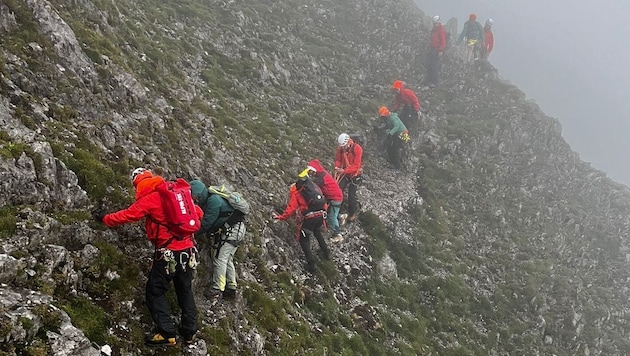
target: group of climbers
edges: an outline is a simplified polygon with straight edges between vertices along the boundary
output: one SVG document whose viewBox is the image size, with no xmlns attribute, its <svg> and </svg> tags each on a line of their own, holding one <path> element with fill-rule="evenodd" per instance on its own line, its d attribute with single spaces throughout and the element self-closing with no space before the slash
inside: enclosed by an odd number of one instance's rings
<svg viewBox="0 0 630 356">
<path fill-rule="evenodd" d="M 493 19 L 488 19 L 483 28 L 477 20 L 476 14 L 473 13 L 469 15 L 469 20 L 464 23 L 463 29 L 458 39 L 457 44 L 459 45 L 466 38 L 467 50 L 467 60 L 469 61 L 482 59 L 487 59 L 494 46 L 494 39 L 492 31 Z"/>
<path fill-rule="evenodd" d="M 169 229 L 166 209 L 157 188 L 166 182 L 162 176 L 144 168 L 137 168 L 132 172 L 131 181 L 135 191 L 135 200 L 128 208 L 108 214 L 100 210 L 93 211 L 93 218 L 111 228 L 116 226 L 145 219 L 145 230 L 147 238 L 156 248 L 146 284 L 146 303 L 156 328 L 144 341 L 148 345 L 175 345 L 177 332 L 187 344 L 191 344 L 198 329 L 196 304 L 192 289 L 192 276 L 199 259 L 194 234 L 176 234 Z M 295 216 L 298 222 L 297 238 L 304 254 L 308 271 L 314 272 L 316 264 L 311 248 L 310 234 L 316 237 L 324 259 L 331 259 L 331 254 L 323 234 L 326 228 L 330 233 L 330 242 L 342 242 L 341 226 L 356 219 L 359 208 L 357 189 L 362 183 L 363 147 L 345 132 L 338 136 L 334 162 L 334 176 L 329 173 L 318 159 L 311 160 L 290 187 L 289 200 L 282 214 L 272 213 L 272 219 L 285 220 Z M 233 260 L 239 244 L 246 232 L 245 216 L 227 198 L 206 186 L 201 180 L 196 179 L 189 182 L 195 212 L 200 218 L 200 225 L 195 234 L 205 236 L 212 244 L 213 251 L 211 255 L 213 270 L 211 285 L 203 294 L 214 304 L 219 298 L 232 299 L 236 297 L 237 275 Z M 377 111 L 382 122 L 376 128 L 388 130 L 385 142 L 388 160 L 396 170 L 402 168 L 402 150 L 411 133 L 419 130 L 418 125 L 422 115 L 420 103 L 415 93 L 400 80 L 395 80 L 391 87 L 395 94 L 391 107 L 381 106 Z M 487 20 L 484 29 L 476 20 L 476 16 L 472 13 L 457 41 L 467 40 L 469 58 L 487 58 L 493 49 L 492 19 Z M 428 83 L 432 87 L 438 84 L 442 57 L 446 47 L 446 35 L 439 16 L 434 16 L 430 44 Z M 172 319 L 167 294 L 172 281 L 181 313 L 178 330 Z M 320 197 L 309 197 L 305 192 L 309 190 Z M 344 202 L 347 211 L 341 214 Z"/>
<path fill-rule="evenodd" d="M 477 20 L 476 14 L 469 14 L 469 19 L 465 23 L 456 43 L 460 45 L 465 38 L 467 49 L 466 59 L 469 63 L 473 60 L 483 59 L 487 60 L 494 47 L 494 36 L 492 31 L 492 27 L 494 23 L 493 19 L 488 19 L 483 27 Z M 432 27 L 429 45 L 429 54 L 427 68 L 427 84 L 431 87 L 436 87 L 439 83 L 439 76 L 441 69 L 441 61 L 447 45 L 447 35 L 443 26 L 439 15 L 432 16 Z"/>
<path fill-rule="evenodd" d="M 336 140 L 338 144 L 335 156 L 334 177 L 326 170 L 318 159 L 314 159 L 308 162 L 307 166 L 298 176 L 298 180 L 290 186 L 289 200 L 282 214 L 272 213 L 272 218 L 276 220 L 286 220 L 295 216 L 298 225 L 297 238 L 306 259 L 306 269 L 310 272 L 314 272 L 316 267 L 315 259 L 311 251 L 310 235 L 315 236 L 322 252 L 322 257 L 326 260 L 330 259 L 330 253 L 327 243 L 323 236 L 323 230 L 328 229 L 331 233 L 330 241 L 334 243 L 343 241 L 339 225 L 344 225 L 346 221 L 355 222 L 358 213 L 357 188 L 362 184 L 363 147 L 346 133 L 341 133 Z M 347 213 L 340 214 L 346 189 L 347 189 Z"/>
</svg>

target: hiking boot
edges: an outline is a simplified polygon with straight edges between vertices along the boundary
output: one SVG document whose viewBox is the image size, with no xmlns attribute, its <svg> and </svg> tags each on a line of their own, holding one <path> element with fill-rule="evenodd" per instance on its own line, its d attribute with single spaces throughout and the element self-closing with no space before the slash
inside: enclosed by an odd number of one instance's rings
<svg viewBox="0 0 630 356">
<path fill-rule="evenodd" d="M 222 295 L 223 299 L 230 300 L 234 300 L 236 297 L 236 289 L 227 288 L 223 291 Z"/>
<path fill-rule="evenodd" d="M 155 335 L 149 336 L 145 339 L 145 345 L 150 346 L 176 346 L 176 339 L 175 337 L 167 338 L 163 337 L 160 333 L 156 333 Z"/>
<path fill-rule="evenodd" d="M 212 288 L 211 288 L 204 291 L 204 295 L 209 301 L 211 305 L 212 306 L 213 306 L 218 303 L 221 298 L 222 294 L 220 290 Z"/>
<path fill-rule="evenodd" d="M 190 345 L 194 343 L 195 341 L 195 333 L 194 333 L 191 335 L 180 328 L 179 330 L 179 334 L 180 334 L 183 340 L 186 345 Z"/>
<path fill-rule="evenodd" d="M 337 233 L 332 236 L 330 240 L 332 243 L 336 243 L 344 241 L 343 240 L 343 236 L 339 233 Z"/>
<path fill-rule="evenodd" d="M 338 217 L 340 227 L 341 226 L 345 225 L 348 215 L 349 214 L 340 214 Z"/>
</svg>

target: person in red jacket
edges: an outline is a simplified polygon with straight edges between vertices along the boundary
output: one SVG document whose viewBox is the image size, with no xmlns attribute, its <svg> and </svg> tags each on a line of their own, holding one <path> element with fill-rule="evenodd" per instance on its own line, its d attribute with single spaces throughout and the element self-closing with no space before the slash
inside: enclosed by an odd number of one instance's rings
<svg viewBox="0 0 630 356">
<path fill-rule="evenodd" d="M 272 213 L 272 218 L 276 220 L 286 220 L 295 215 L 298 223 L 298 231 L 297 238 L 304 253 L 307 264 L 305 265 L 306 270 L 312 273 L 315 272 L 315 260 L 311 251 L 310 244 L 310 236 L 309 231 L 315 236 L 322 251 L 324 259 L 330 259 L 330 253 L 327 245 L 323 237 L 322 232 L 324 221 L 325 211 L 321 210 L 311 211 L 306 201 L 302 195 L 298 190 L 296 182 L 290 186 L 289 200 L 287 206 L 282 214 Z"/>
<path fill-rule="evenodd" d="M 192 280 L 193 270 L 197 266 L 196 250 L 192 235 L 176 238 L 166 227 L 166 216 L 161 203 L 161 199 L 156 187 L 164 182 L 163 178 L 144 168 L 138 168 L 132 171 L 131 180 L 136 190 L 135 202 L 127 208 L 110 214 L 99 212 L 94 212 L 94 218 L 107 226 L 112 227 L 145 219 L 145 231 L 148 239 L 156 247 L 151 268 L 146 285 L 146 302 L 152 318 L 156 326 L 156 333 L 149 335 L 145 341 L 148 346 L 164 345 L 171 346 L 176 345 L 176 337 L 177 331 L 171 319 L 171 311 L 169 302 L 166 295 L 172 281 L 174 285 L 178 303 L 181 309 L 181 321 L 179 332 L 184 339 L 186 343 L 192 343 L 198 328 L 197 321 L 197 311 L 192 288 Z M 203 211 L 196 206 L 199 216 L 203 216 Z"/>
<path fill-rule="evenodd" d="M 493 21 L 492 19 L 488 19 L 485 24 L 484 29 L 484 34 L 485 38 L 484 45 L 484 59 L 486 59 L 487 60 L 489 56 L 493 49 L 494 43 L 494 39 L 492 29 Z"/>
<path fill-rule="evenodd" d="M 326 220 L 328 229 L 331 231 L 331 242 L 340 242 L 344 240 L 341 234 L 340 235 L 339 216 L 340 209 L 343 201 L 343 192 L 336 181 L 324 168 L 318 159 L 314 159 L 310 161 L 309 160 L 307 168 L 311 178 L 320 188 L 328 203 L 327 217 Z"/>
<path fill-rule="evenodd" d="M 358 209 L 358 203 L 356 194 L 358 186 L 362 183 L 362 162 L 363 150 L 361 146 L 352 140 L 348 134 L 343 133 L 338 136 L 338 145 L 335 157 L 335 179 L 343 192 L 348 186 L 348 214 L 347 221 L 352 222 L 355 220 Z"/>
<path fill-rule="evenodd" d="M 396 93 L 394 99 L 394 103 L 391 107 L 390 111 L 396 112 L 407 128 L 410 134 L 414 131 L 415 133 L 416 126 L 415 124 L 419 119 L 421 115 L 421 108 L 420 103 L 416 95 L 412 90 L 405 87 L 405 83 L 400 80 L 395 80 L 392 85 L 392 89 Z"/>
<path fill-rule="evenodd" d="M 439 82 L 439 76 L 441 69 L 441 58 L 444 52 L 446 45 L 446 34 L 442 24 L 438 15 L 432 17 L 433 26 L 430 38 L 430 46 L 428 66 L 428 82 L 430 87 L 435 87 Z"/>
</svg>

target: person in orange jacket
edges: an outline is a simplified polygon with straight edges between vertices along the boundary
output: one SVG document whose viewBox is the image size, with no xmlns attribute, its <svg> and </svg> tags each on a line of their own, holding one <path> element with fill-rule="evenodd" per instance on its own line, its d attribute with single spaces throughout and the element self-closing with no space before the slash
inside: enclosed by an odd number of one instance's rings
<svg viewBox="0 0 630 356">
<path fill-rule="evenodd" d="M 358 210 L 357 189 L 362 182 L 362 164 L 363 149 L 358 143 L 354 142 L 347 133 L 343 133 L 338 136 L 338 145 L 335 157 L 335 178 L 343 192 L 348 187 L 348 203 L 347 220 L 352 223 L 355 219 Z"/>
<path fill-rule="evenodd" d="M 438 15 L 432 17 L 433 26 L 430 38 L 430 46 L 428 66 L 428 82 L 429 86 L 434 87 L 439 83 L 439 76 L 441 68 L 441 58 L 446 47 L 446 34 L 444 28 Z"/>
<path fill-rule="evenodd" d="M 484 44 L 484 59 L 486 59 L 487 60 L 494 47 L 494 39 L 492 29 L 493 21 L 492 19 L 488 19 L 485 24 L 484 29 L 484 35 L 485 39 Z"/>
<path fill-rule="evenodd" d="M 146 286 L 146 303 L 156 327 L 156 333 L 149 335 L 144 342 L 149 346 L 158 346 L 163 345 L 172 346 L 176 345 L 176 337 L 177 331 L 171 319 L 171 311 L 169 302 L 166 295 L 172 281 L 174 283 L 178 304 L 181 309 L 181 321 L 179 332 L 186 343 L 192 343 L 198 328 L 197 321 L 197 311 L 192 288 L 193 269 L 197 266 L 197 253 L 192 234 L 178 239 L 166 228 L 167 222 L 165 212 L 162 206 L 160 194 L 155 188 L 164 182 L 163 178 L 144 168 L 136 168 L 131 175 L 131 180 L 136 191 L 134 203 L 127 208 L 113 213 L 107 214 L 101 211 L 93 212 L 93 218 L 109 227 L 113 227 L 145 219 L 145 231 L 148 239 L 156 247 Z M 199 216 L 203 216 L 203 211 L 199 207 L 195 206 Z"/>
<path fill-rule="evenodd" d="M 416 122 L 420 120 L 421 114 L 421 105 L 416 95 L 412 90 L 405 87 L 405 83 L 400 80 L 395 80 L 392 85 L 392 89 L 396 93 L 394 99 L 394 103 L 391 107 L 391 111 L 396 112 L 409 131 L 410 134 L 416 130 Z"/>
<path fill-rule="evenodd" d="M 325 210 L 311 210 L 303 196 L 299 191 L 298 185 L 302 179 L 308 179 L 308 168 L 300 174 L 298 182 L 291 185 L 289 195 L 289 201 L 282 214 L 272 213 L 272 218 L 276 220 L 286 220 L 295 215 L 298 223 L 298 229 L 297 238 L 304 253 L 307 264 L 305 265 L 306 270 L 312 273 L 315 271 L 315 260 L 310 247 L 310 236 L 309 232 L 315 236 L 322 251 L 324 259 L 330 259 L 330 253 L 322 232 L 324 221 L 326 214 Z"/>
</svg>

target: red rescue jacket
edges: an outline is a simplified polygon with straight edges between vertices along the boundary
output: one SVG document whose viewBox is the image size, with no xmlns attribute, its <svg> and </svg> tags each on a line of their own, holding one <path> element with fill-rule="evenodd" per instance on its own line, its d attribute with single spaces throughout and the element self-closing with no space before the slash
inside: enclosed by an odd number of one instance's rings
<svg viewBox="0 0 630 356">
<path fill-rule="evenodd" d="M 444 52 L 446 45 L 446 35 L 442 23 L 438 23 L 433 26 L 430 39 L 430 46 L 438 52 Z"/>
<path fill-rule="evenodd" d="M 127 223 L 138 221 L 146 217 L 145 226 L 145 230 L 147 237 L 156 248 L 167 248 L 174 251 L 179 251 L 194 247 L 192 236 L 187 236 L 182 239 L 172 238 L 173 234 L 169 232 L 165 225 L 167 221 L 162 207 L 160 194 L 154 189 L 165 180 L 159 176 L 155 176 L 141 181 L 136 188 L 135 202 L 127 208 L 107 215 L 103 218 L 103 223 L 109 227 L 113 227 Z M 194 205 L 201 217 L 203 213 L 200 207 Z M 163 245 L 171 239 L 167 246 Z"/>
<path fill-rule="evenodd" d="M 361 146 L 356 144 L 351 138 L 349 142 L 345 147 L 341 146 L 337 147 L 335 158 L 335 167 L 344 169 L 344 174 L 351 178 L 360 175 L 362 172 L 362 156 L 363 150 Z"/>
<path fill-rule="evenodd" d="M 490 54 L 490 53 L 493 49 L 493 44 L 494 42 L 492 30 L 489 28 L 487 28 L 484 33 L 485 33 L 485 42 L 484 42 L 486 50 L 486 56 Z"/>
<path fill-rule="evenodd" d="M 394 104 L 391 110 L 396 111 L 404 105 L 412 105 L 415 111 L 420 111 L 421 107 L 420 108 L 420 103 L 415 94 L 412 90 L 406 88 L 402 88 L 396 95 Z"/>
<path fill-rule="evenodd" d="M 343 201 L 343 193 L 338 184 L 336 180 L 324 169 L 319 160 L 315 159 L 308 162 L 308 165 L 316 169 L 316 176 L 323 175 L 323 185 L 320 187 L 326 199 L 330 201 L 335 201 L 339 202 Z"/>
</svg>

